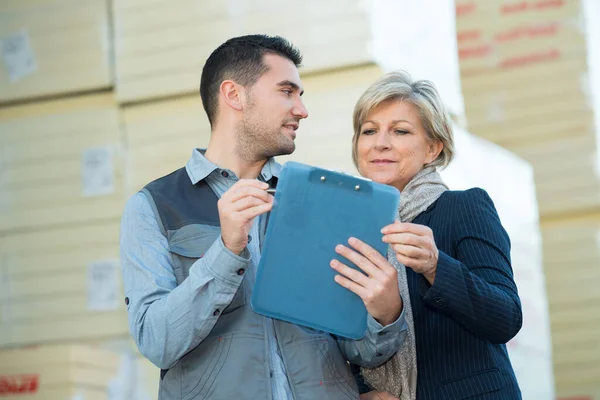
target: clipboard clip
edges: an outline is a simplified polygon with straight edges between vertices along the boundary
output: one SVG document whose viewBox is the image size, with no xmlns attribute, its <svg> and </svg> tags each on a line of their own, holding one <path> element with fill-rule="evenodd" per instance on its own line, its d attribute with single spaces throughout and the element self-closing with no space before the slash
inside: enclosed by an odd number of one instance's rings
<svg viewBox="0 0 600 400">
<path fill-rule="evenodd" d="M 315 169 L 309 173 L 308 181 L 316 181 L 322 183 L 332 183 L 352 191 L 362 193 L 371 193 L 373 188 L 368 184 L 369 180 L 353 176 L 349 174 L 332 171 L 326 171 Z"/>
</svg>

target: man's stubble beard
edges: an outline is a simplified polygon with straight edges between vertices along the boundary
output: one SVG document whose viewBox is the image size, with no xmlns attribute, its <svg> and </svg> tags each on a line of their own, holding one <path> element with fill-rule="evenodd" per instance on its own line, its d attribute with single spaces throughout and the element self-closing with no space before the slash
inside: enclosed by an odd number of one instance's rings
<svg viewBox="0 0 600 400">
<path fill-rule="evenodd" d="M 280 131 L 284 128 L 280 125 L 277 129 L 270 128 L 259 119 L 255 110 L 254 104 L 250 102 L 244 118 L 239 124 L 236 134 L 235 152 L 240 157 L 245 160 L 250 162 L 262 160 L 282 155 L 292 154 L 295 149 L 295 141 L 286 136 Z"/>
</svg>

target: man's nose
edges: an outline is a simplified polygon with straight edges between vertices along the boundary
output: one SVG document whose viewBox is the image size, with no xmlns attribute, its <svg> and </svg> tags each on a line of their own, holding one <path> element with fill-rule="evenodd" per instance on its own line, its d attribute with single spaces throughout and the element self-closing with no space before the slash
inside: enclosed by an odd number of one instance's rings
<svg viewBox="0 0 600 400">
<path fill-rule="evenodd" d="M 307 118 L 308 116 L 308 112 L 302 100 L 300 98 L 296 104 L 293 109 L 292 111 L 293 115 L 302 119 Z"/>
</svg>

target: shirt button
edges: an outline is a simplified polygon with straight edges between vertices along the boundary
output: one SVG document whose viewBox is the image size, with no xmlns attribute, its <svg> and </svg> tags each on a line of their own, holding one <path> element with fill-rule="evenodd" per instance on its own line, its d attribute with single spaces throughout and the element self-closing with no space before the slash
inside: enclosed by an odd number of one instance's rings
<svg viewBox="0 0 600 400">
<path fill-rule="evenodd" d="M 125 305 L 129 305 L 129 298 L 127 297 L 125 297 Z"/>
<path fill-rule="evenodd" d="M 379 332 L 379 336 L 384 336 L 389 332 L 385 331 L 381 331 L 383 332 Z"/>
<path fill-rule="evenodd" d="M 229 177 L 229 173 L 228 172 L 223 170 L 222 172 L 221 170 L 221 175 L 226 178 Z"/>
<path fill-rule="evenodd" d="M 215 311 L 214 309 L 213 316 L 218 316 L 220 314 L 220 310 L 219 309 L 216 309 Z"/>
<path fill-rule="evenodd" d="M 245 271 L 243 268 L 240 268 L 237 272 L 237 274 L 241 276 L 242 275 L 244 275 Z"/>
<path fill-rule="evenodd" d="M 249 244 L 252 240 L 252 236 L 248 235 L 248 239 L 247 237 L 248 241 Z"/>
</svg>

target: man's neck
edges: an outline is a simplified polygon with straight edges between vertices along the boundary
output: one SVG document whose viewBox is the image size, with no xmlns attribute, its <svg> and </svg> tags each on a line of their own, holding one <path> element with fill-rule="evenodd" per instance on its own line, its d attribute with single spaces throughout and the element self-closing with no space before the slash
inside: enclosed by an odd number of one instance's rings
<svg viewBox="0 0 600 400">
<path fill-rule="evenodd" d="M 222 135 L 216 135 L 214 131 L 206 151 L 205 156 L 209 161 L 223 169 L 227 169 L 235 173 L 236 176 L 241 179 L 253 179 L 257 178 L 268 159 L 256 160 L 246 160 L 239 156 L 231 144 L 231 140 L 219 140 L 219 137 L 225 137 Z"/>
</svg>

